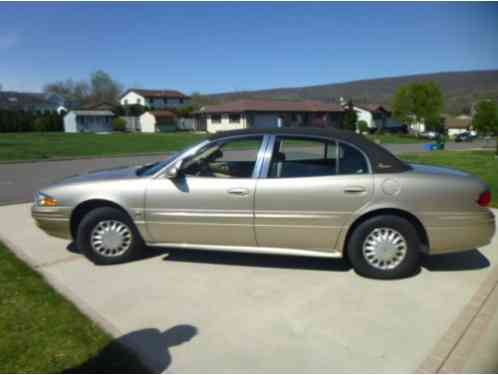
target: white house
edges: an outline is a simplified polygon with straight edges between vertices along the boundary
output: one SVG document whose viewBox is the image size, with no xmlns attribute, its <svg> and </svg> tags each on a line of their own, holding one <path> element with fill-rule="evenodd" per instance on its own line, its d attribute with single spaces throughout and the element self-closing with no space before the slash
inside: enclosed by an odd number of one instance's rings
<svg viewBox="0 0 498 375">
<path fill-rule="evenodd" d="M 472 117 L 467 115 L 462 115 L 455 117 L 448 115 L 443 115 L 444 119 L 444 124 L 447 131 L 449 137 L 454 137 L 459 134 L 469 131 L 472 134 L 477 134 L 472 128 Z"/>
<path fill-rule="evenodd" d="M 138 89 L 129 89 L 120 97 L 120 104 L 123 106 L 136 105 L 140 105 L 148 107 L 154 110 L 178 108 L 191 105 L 191 97 L 188 96 L 179 91 L 173 90 L 160 90 Z"/>
<path fill-rule="evenodd" d="M 112 121 L 114 115 L 113 112 L 106 110 L 72 110 L 64 116 L 64 130 L 66 133 L 89 132 L 111 132 L 113 128 Z"/>
<path fill-rule="evenodd" d="M 357 121 L 364 121 L 367 125 L 369 129 L 373 129 L 377 127 L 376 126 L 373 116 L 372 112 L 364 108 L 354 106 L 353 108 L 357 115 Z"/>
</svg>

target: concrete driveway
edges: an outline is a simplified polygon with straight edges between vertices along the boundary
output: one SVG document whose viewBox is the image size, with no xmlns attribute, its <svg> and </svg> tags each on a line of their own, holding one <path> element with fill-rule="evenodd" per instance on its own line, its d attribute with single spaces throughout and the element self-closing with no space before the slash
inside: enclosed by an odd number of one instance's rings
<svg viewBox="0 0 498 375">
<path fill-rule="evenodd" d="M 123 343 L 134 348 L 154 372 L 348 372 L 352 371 L 387 372 L 483 371 L 497 369 L 498 334 L 488 331 L 498 325 L 497 311 L 498 307 L 498 239 L 487 247 L 462 253 L 427 258 L 420 274 L 404 280 L 378 281 L 359 277 L 340 260 L 302 258 L 178 250 L 150 251 L 150 257 L 119 266 L 95 266 L 77 253 L 68 241 L 51 238 L 36 228 L 29 214 L 29 205 L 0 206 L 0 238 L 47 278 L 52 284 Z"/>
</svg>

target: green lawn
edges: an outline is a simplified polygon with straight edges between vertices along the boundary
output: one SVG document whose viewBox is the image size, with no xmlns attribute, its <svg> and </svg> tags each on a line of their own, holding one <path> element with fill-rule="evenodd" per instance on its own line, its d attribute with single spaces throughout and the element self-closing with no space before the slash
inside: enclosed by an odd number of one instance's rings
<svg viewBox="0 0 498 375">
<path fill-rule="evenodd" d="M 404 160 L 420 163 L 442 165 L 452 167 L 466 171 L 481 177 L 491 186 L 492 194 L 492 200 L 491 205 L 498 209 L 498 160 L 493 152 L 487 151 L 435 151 L 421 154 L 404 154 L 399 156 Z"/>
<path fill-rule="evenodd" d="M 150 134 L 125 133 L 111 134 L 95 134 L 89 133 L 85 134 L 47 133 L 33 133 L 0 133 L 0 161 L 60 158 L 69 158 L 83 156 L 106 156 L 123 154 L 162 152 L 166 153 L 182 149 L 187 146 L 193 144 L 206 137 L 206 135 L 195 133 L 185 132 Z M 418 143 L 427 141 L 407 135 L 386 134 L 378 136 L 368 136 L 371 140 L 379 139 L 382 144 L 391 143 Z"/>
<path fill-rule="evenodd" d="M 46 283 L 41 275 L 33 271 L 16 257 L 0 242 L 0 373 L 17 373 L 21 372 L 36 373 L 55 373 L 64 371 L 75 372 L 147 372 L 137 358 L 114 340 L 94 323 L 86 317 L 73 305 L 55 291 Z"/>
<path fill-rule="evenodd" d="M 181 149 L 206 137 L 201 134 L 182 132 L 172 133 L 148 134 L 127 133 L 115 134 L 98 134 L 34 133 L 0 133 L 0 160 L 16 160 L 39 159 L 85 156 L 94 156 L 124 154 L 158 152 L 169 152 Z"/>
</svg>

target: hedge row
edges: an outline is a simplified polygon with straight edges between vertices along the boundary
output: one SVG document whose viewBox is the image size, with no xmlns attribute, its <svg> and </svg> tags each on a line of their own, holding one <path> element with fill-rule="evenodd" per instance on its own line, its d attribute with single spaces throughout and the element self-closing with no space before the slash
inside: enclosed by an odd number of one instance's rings
<svg viewBox="0 0 498 375">
<path fill-rule="evenodd" d="M 0 110 L 0 133 L 5 132 L 24 132 L 35 131 L 39 132 L 50 131 L 63 131 L 63 117 L 55 112 L 50 113 L 46 113 L 22 111 Z"/>
</svg>

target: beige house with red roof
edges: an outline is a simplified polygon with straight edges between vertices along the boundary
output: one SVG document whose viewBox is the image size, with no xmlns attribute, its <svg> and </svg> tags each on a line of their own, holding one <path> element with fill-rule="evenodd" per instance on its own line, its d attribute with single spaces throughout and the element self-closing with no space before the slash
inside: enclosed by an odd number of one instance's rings
<svg viewBox="0 0 498 375">
<path fill-rule="evenodd" d="M 140 105 L 148 107 L 154 110 L 169 109 L 173 109 L 191 105 L 191 97 L 177 90 L 162 90 L 138 89 L 130 88 L 120 97 L 120 104 L 124 106 L 135 105 Z"/>
<path fill-rule="evenodd" d="M 340 105 L 336 104 L 310 100 L 300 101 L 266 100 L 254 100 L 248 99 L 229 102 L 223 104 L 206 106 L 196 113 L 197 119 L 196 130 L 205 130 L 211 133 L 221 131 L 250 128 L 308 127 L 324 128 L 329 127 L 340 127 L 344 110 Z"/>
</svg>

